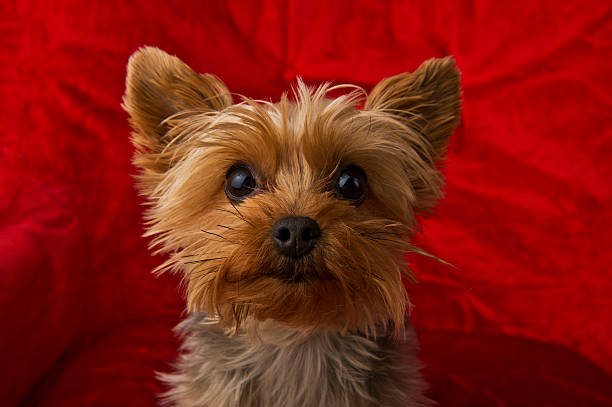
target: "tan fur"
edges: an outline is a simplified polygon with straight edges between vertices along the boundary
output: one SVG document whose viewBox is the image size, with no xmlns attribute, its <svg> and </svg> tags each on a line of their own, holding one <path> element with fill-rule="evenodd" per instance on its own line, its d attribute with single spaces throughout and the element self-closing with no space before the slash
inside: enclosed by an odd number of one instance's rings
<svg viewBox="0 0 612 407">
<path fill-rule="evenodd" d="M 239 341 L 248 341 L 249 332 L 267 321 L 314 338 L 339 332 L 342 336 L 386 337 L 399 343 L 406 339 L 405 309 L 409 303 L 401 280 L 402 272 L 409 276 L 401 254 L 414 248 L 407 242 L 417 228 L 417 214 L 429 210 L 442 195 L 442 178 L 435 165 L 444 155 L 447 140 L 457 124 L 460 104 L 459 74 L 451 58 L 427 61 L 417 70 L 380 81 L 369 96 L 361 89 L 349 86 L 331 87 L 328 83 L 311 90 L 299 80 L 291 100 L 286 94 L 276 104 L 248 99 L 234 105 L 224 84 L 212 75 L 198 75 L 179 60 L 151 47 L 135 52 L 129 63 L 124 103 L 134 129 L 132 139 L 136 147 L 135 164 L 140 168 L 139 187 L 149 200 L 147 235 L 154 236 L 153 245 L 171 256 L 158 270 L 182 271 L 187 287 L 187 303 L 189 312 L 206 312 L 221 327 L 230 328 Z M 275 221 L 286 216 L 308 216 L 318 223 L 323 233 L 311 255 L 292 263 L 276 252 L 269 234 Z M 367 174 L 368 194 L 359 207 L 337 198 L 329 185 L 336 171 L 348 165 L 357 165 Z M 239 204 L 232 204 L 225 195 L 224 186 L 226 171 L 239 162 L 253 169 L 261 189 Z M 304 279 L 290 283 L 277 276 L 289 269 Z M 343 88 L 353 91 L 334 99 L 327 98 L 328 93 Z M 230 402 L 213 405 L 233 406 Z M 296 406 L 311 406 L 296 401 Z"/>
</svg>

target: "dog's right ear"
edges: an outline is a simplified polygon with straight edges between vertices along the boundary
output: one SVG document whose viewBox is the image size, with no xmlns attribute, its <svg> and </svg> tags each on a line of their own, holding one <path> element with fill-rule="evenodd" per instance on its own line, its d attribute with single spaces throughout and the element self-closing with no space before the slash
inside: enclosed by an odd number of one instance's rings
<svg viewBox="0 0 612 407">
<path fill-rule="evenodd" d="M 461 103 L 460 73 L 452 56 L 443 58 L 433 58 L 422 63 L 420 67 L 412 73 L 408 72 L 384 79 L 377 84 L 369 95 L 365 105 L 365 109 L 384 111 L 403 121 L 408 126 L 423 136 L 428 142 L 431 148 L 431 153 L 436 161 L 444 157 L 448 140 L 459 122 Z"/>
<path fill-rule="evenodd" d="M 134 130 L 132 141 L 137 151 L 133 162 L 147 173 L 164 173 L 169 167 L 170 161 L 162 156 L 172 138 L 168 133 L 171 128 L 171 123 L 165 121 L 175 115 L 185 118 L 192 114 L 221 110 L 232 104 L 232 97 L 226 86 L 216 76 L 209 74 L 199 75 L 180 60 L 155 47 L 145 47 L 138 50 L 130 57 L 127 68 L 126 89 L 123 101 L 123 106 L 130 116 L 130 122 Z"/>
</svg>

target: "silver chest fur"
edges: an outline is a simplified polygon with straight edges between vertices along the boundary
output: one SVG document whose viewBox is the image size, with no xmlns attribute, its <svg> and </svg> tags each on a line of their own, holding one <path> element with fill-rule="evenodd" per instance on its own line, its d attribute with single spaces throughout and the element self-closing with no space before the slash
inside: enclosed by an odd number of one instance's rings
<svg viewBox="0 0 612 407">
<path fill-rule="evenodd" d="M 423 395 L 426 386 L 419 372 L 421 365 L 416 356 L 418 345 L 413 329 L 409 326 L 403 341 L 398 344 L 379 338 L 375 340 L 358 335 L 327 331 L 307 335 L 281 326 L 271 321 L 249 323 L 256 324 L 256 336 L 244 334 L 230 335 L 220 328 L 203 313 L 195 313 L 187 317 L 176 329 L 184 338 L 176 373 L 159 375 L 170 389 L 164 396 L 165 402 L 177 407 L 364 407 L 384 406 L 395 407 L 429 406 L 433 403 Z"/>
</svg>

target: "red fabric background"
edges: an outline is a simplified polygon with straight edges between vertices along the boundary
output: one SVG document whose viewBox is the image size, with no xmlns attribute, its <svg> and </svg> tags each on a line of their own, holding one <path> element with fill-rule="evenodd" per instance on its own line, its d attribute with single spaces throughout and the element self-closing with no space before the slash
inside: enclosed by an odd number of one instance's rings
<svg viewBox="0 0 612 407">
<path fill-rule="evenodd" d="M 612 406 L 612 223 L 610 218 L 612 162 L 612 4 L 608 1 L 564 2 L 501 2 L 493 0 L 405 2 L 265 1 L 258 5 L 228 5 L 216 2 L 151 1 L 127 4 L 115 1 L 0 2 L 0 322 L 0 397 L 3 406 L 152 406 L 161 387 L 153 377 L 153 370 L 168 370 L 178 345 L 170 329 L 181 317 L 183 304 L 175 276 L 154 277 L 148 272 L 162 259 L 151 257 L 141 236 L 141 206 L 133 187 L 126 115 L 120 108 L 127 58 L 139 45 L 155 45 L 177 55 L 199 71 L 217 73 L 234 92 L 254 97 L 278 97 L 299 74 L 312 84 L 325 80 L 355 83 L 371 88 L 382 77 L 416 68 L 425 58 L 454 54 L 463 73 L 464 105 L 462 123 L 453 138 L 446 170 L 448 177 L 447 197 L 433 216 L 425 221 L 419 245 L 459 267 L 455 270 L 422 258 L 410 258 L 422 281 L 410 289 L 432 396 L 443 406 Z"/>
</svg>

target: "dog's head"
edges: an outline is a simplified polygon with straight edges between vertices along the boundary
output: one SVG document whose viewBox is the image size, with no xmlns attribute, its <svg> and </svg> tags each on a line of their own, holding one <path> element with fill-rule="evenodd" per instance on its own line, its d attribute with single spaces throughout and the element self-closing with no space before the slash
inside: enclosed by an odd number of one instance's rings
<svg viewBox="0 0 612 407">
<path fill-rule="evenodd" d="M 422 64 L 414 73 L 404 73 L 381 81 L 368 96 L 357 87 L 323 85 L 313 90 L 298 81 L 292 99 L 283 94 L 278 104 L 247 99 L 235 105 L 226 86 L 215 76 L 197 74 L 180 60 L 154 48 L 143 48 L 130 57 L 124 103 L 134 129 L 132 140 L 136 148 L 134 163 L 140 168 L 139 185 L 150 205 L 147 213 L 148 235 L 156 236 L 152 243 L 171 257 L 161 268 L 184 271 L 189 311 L 203 310 L 236 327 L 248 318 L 274 320 L 291 327 L 306 330 L 320 328 L 371 331 L 386 329 L 400 334 L 408 302 L 401 278 L 406 269 L 401 257 L 416 226 L 416 215 L 432 207 L 441 194 L 442 178 L 436 166 L 457 123 L 460 105 L 459 73 L 452 58 L 432 59 Z M 329 92 L 341 88 L 353 90 L 336 98 L 328 98 Z"/>
</svg>

